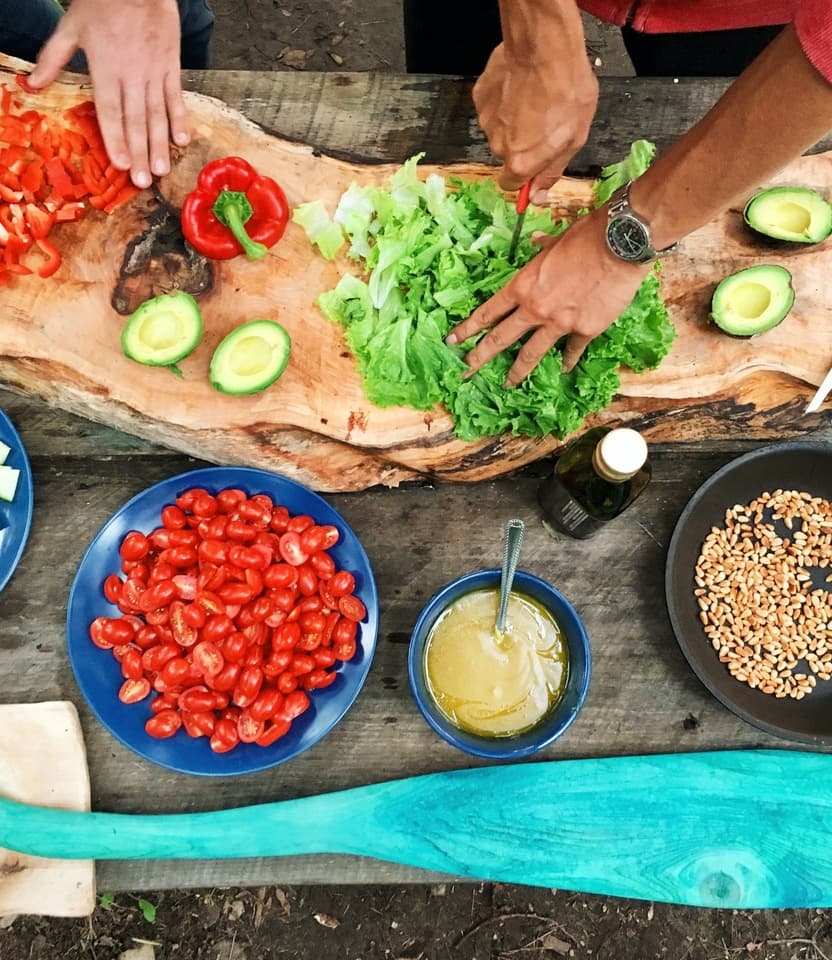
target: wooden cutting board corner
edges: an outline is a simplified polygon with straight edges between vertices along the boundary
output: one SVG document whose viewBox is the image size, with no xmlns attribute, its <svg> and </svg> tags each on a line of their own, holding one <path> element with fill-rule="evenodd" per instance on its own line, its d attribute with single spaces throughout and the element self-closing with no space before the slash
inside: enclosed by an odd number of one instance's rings
<svg viewBox="0 0 832 960">
<path fill-rule="evenodd" d="M 28 704 L 0 704 L 0 792 L 6 797 L 24 803 L 81 811 L 90 811 L 90 784 L 84 740 L 76 707 L 69 701 L 48 701 Z M 83 917 L 92 913 L 96 904 L 95 865 L 93 860 L 57 860 L 20 854 L 0 847 L 0 915 L 29 914 L 68 917 Z"/>
</svg>

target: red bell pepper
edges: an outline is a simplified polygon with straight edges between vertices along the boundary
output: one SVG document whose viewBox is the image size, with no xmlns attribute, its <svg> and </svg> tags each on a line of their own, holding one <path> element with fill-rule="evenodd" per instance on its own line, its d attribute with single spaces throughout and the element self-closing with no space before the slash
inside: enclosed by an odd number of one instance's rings
<svg viewBox="0 0 832 960">
<path fill-rule="evenodd" d="M 283 190 L 273 179 L 259 174 L 248 162 L 239 157 L 227 157 L 211 161 L 200 172 L 195 189 L 185 198 L 181 213 L 182 232 L 188 242 L 200 253 L 212 259 L 228 259 L 244 252 L 250 259 L 261 259 L 283 234 L 288 220 L 288 204 Z"/>
</svg>

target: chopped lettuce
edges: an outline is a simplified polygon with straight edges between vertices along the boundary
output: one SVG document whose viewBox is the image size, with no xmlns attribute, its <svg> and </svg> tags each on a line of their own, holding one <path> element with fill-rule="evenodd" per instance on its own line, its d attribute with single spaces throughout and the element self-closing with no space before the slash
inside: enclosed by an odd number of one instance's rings
<svg viewBox="0 0 832 960">
<path fill-rule="evenodd" d="M 451 348 L 444 341 L 451 329 L 506 284 L 518 268 L 539 252 L 530 237 L 537 232 L 556 236 L 568 228 L 568 221 L 554 221 L 548 210 L 528 209 L 516 255 L 517 264 L 508 263 L 508 254 L 516 213 L 491 180 L 465 181 L 430 175 L 423 182 L 417 174 L 418 154 L 396 171 L 386 187 L 352 185 L 342 196 L 332 220 L 320 202 L 300 205 L 293 217 L 330 259 L 348 242 L 348 256 L 363 266 L 364 278 L 348 274 L 317 300 L 324 316 L 344 326 L 347 344 L 354 353 L 368 399 L 379 406 L 408 405 L 423 411 L 443 402 L 454 418 L 456 435 L 468 441 L 509 431 L 515 435 L 540 436 L 553 433 L 562 438 L 576 430 L 586 416 L 610 404 L 620 385 L 618 370 L 623 364 L 638 372 L 657 366 L 670 349 L 675 333 L 660 296 L 657 275 L 648 276 L 624 314 L 591 344 L 573 371 L 563 373 L 561 351 L 554 347 L 519 387 L 504 389 L 505 377 L 521 345 L 513 345 L 468 379 L 463 358 L 475 340 Z M 654 153 L 653 144 L 638 140 L 626 161 L 605 168 L 594 189 L 600 204 L 620 185 L 644 171 Z"/>
<path fill-rule="evenodd" d="M 292 219 L 305 230 L 310 241 L 318 247 L 321 253 L 326 259 L 333 260 L 344 244 L 343 234 L 338 224 L 333 222 L 321 201 L 317 200 L 299 205 L 294 209 Z"/>
<path fill-rule="evenodd" d="M 641 175 L 649 166 L 655 156 L 656 148 L 654 144 L 645 140 L 639 140 L 632 143 L 629 155 L 623 160 L 606 166 L 601 170 L 600 177 L 593 186 L 594 195 L 598 206 L 606 202 L 618 188 Z"/>
</svg>

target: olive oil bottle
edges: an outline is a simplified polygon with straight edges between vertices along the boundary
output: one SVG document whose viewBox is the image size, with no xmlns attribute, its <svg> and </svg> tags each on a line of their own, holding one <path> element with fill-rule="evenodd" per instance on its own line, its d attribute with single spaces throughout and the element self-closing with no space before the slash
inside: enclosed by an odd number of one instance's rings
<svg viewBox="0 0 832 960">
<path fill-rule="evenodd" d="M 544 524 L 577 539 L 586 539 L 598 532 L 604 524 L 622 513 L 640 495 L 650 481 L 651 469 L 647 446 L 641 434 L 629 428 L 614 428 L 601 426 L 592 429 L 568 445 L 557 461 L 551 475 L 544 479 L 538 490 L 538 498 L 543 510 Z"/>
</svg>

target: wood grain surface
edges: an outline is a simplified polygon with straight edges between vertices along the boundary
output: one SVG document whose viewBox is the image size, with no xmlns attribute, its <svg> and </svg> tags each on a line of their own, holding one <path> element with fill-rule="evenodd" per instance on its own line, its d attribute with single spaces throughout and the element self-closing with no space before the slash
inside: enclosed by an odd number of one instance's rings
<svg viewBox="0 0 832 960">
<path fill-rule="evenodd" d="M 0 800 L 0 840 L 24 851 L 58 857 L 79 853 L 98 859 L 215 859 L 258 853 L 277 857 L 317 851 L 370 855 L 380 860 L 437 869 L 481 880 L 510 882 L 688 905 L 740 909 L 829 907 L 832 903 L 831 856 L 827 839 L 832 826 L 832 758 L 786 751 L 718 751 L 714 752 L 505 765 L 426 775 L 284 802 L 199 814 L 136 816 L 58 811 Z M 327 824 L 327 830 L 308 830 L 310 824 Z"/>
<path fill-rule="evenodd" d="M 20 433 L 31 460 L 35 483 L 35 508 L 30 539 L 18 569 L 0 596 L 0 653 L 4 674 L 4 703 L 71 699 L 81 713 L 95 810 L 144 813 L 203 811 L 307 796 L 396 778 L 483 765 L 440 740 L 422 719 L 408 690 L 406 663 L 408 636 L 423 605 L 442 584 L 471 569 L 499 565 L 502 524 L 516 515 L 527 523 L 521 566 L 555 584 L 576 606 L 590 635 L 594 672 L 586 705 L 566 735 L 538 757 L 543 760 L 637 754 L 789 746 L 740 720 L 711 696 L 691 671 L 677 646 L 664 605 L 664 556 L 676 519 L 695 490 L 719 468 L 761 442 L 725 434 L 721 420 L 732 411 L 731 403 L 702 405 L 715 426 L 683 442 L 652 443 L 653 481 L 638 501 L 590 542 L 554 539 L 543 528 L 535 489 L 552 462 L 548 457 L 510 476 L 467 484 L 430 481 L 326 495 L 362 539 L 379 584 L 381 625 L 378 646 L 368 680 L 353 708 L 323 741 L 285 766 L 240 778 L 196 779 L 151 766 L 124 748 L 94 719 L 73 678 L 63 640 L 67 596 L 80 559 L 101 525 L 132 496 L 158 481 L 203 464 L 192 457 L 62 409 L 59 401 L 0 389 L 0 404 Z M 424 147 L 433 163 L 489 161 L 471 109 L 469 81 L 390 75 L 322 75 L 290 72 L 266 73 L 211 72 L 188 75 L 188 85 L 222 99 L 280 135 L 370 163 L 385 158 L 399 160 Z M 95 870 L 99 889 L 115 892 L 190 887 L 307 883 L 337 884 L 430 882 L 448 876 L 362 857 L 319 854 L 272 859 L 257 856 L 232 860 L 99 862 Z M 574 173 L 588 173 L 642 135 L 667 143 L 705 111 L 725 87 L 722 81 L 605 80 L 594 132 Z M 832 417 L 828 403 L 807 434 L 819 442 L 832 442 Z"/>
<path fill-rule="evenodd" d="M 208 460 L 273 468 L 321 490 L 354 490 L 421 477 L 471 481 L 507 473 L 561 447 L 560 438 L 494 437 L 471 443 L 454 438 L 451 417 L 440 407 L 428 413 L 404 407 L 377 408 L 366 400 L 355 365 L 339 328 L 322 317 L 314 300 L 350 268 L 344 257 L 333 264 L 316 255 L 302 231 L 292 224 L 264 261 L 253 263 L 241 258 L 206 265 L 187 256 L 183 246 L 163 243 L 164 225 L 176 224 L 178 208 L 205 162 L 218 156 L 240 154 L 283 185 L 291 205 L 321 198 L 331 211 L 350 182 L 382 182 L 398 164 L 358 165 L 269 134 L 218 100 L 194 94 L 188 99 L 195 140 L 177 157 L 171 174 L 110 217 L 96 212 L 55 232 L 65 262 L 51 283 L 30 277 L 14 278 L 4 290 L 5 321 L 0 330 L 0 382 L 90 418 Z M 831 245 L 776 251 L 752 239 L 742 228 L 739 210 L 733 210 L 688 238 L 662 269 L 662 289 L 679 336 L 659 370 L 641 375 L 624 372 L 619 398 L 605 411 L 585 423 L 624 420 L 658 441 L 717 435 L 765 438 L 802 434 L 820 423 L 819 416 L 803 417 L 804 405 L 828 368 L 832 318 L 823 280 L 832 263 Z M 147 297 L 172 288 L 185 288 L 199 297 L 206 333 L 197 350 L 182 362 L 183 380 L 124 358 L 119 337 L 125 318 Z M 727 338 L 708 323 L 709 298 L 720 279 L 738 268 L 761 262 L 783 263 L 793 272 L 798 301 L 788 320 L 761 338 Z M 210 356 L 220 339 L 240 322 L 259 315 L 281 320 L 293 339 L 292 360 L 276 386 L 254 397 L 227 397 L 211 389 L 206 376 Z M 832 193 L 832 154 L 799 159 L 776 182 L 798 182 Z M 590 180 L 564 178 L 550 193 L 552 208 L 569 215 L 589 201 Z M 55 114 L 90 94 L 78 80 L 65 80 L 30 102 Z M 457 163 L 424 169 L 474 179 L 492 175 L 492 168 L 482 164 Z"/>
</svg>

